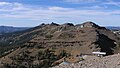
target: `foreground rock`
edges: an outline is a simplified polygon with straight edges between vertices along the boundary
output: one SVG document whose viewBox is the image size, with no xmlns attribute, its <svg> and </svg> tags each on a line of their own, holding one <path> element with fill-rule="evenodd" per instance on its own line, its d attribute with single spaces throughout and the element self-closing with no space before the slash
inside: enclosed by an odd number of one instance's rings
<svg viewBox="0 0 120 68">
<path fill-rule="evenodd" d="M 88 56 L 86 60 L 82 61 L 81 61 L 78 63 L 74 63 L 66 65 L 60 65 L 52 68 L 120 68 L 120 55 L 119 54 L 115 54 L 115 55 L 108 56 L 100 58 L 101 57 L 89 56 Z"/>
</svg>

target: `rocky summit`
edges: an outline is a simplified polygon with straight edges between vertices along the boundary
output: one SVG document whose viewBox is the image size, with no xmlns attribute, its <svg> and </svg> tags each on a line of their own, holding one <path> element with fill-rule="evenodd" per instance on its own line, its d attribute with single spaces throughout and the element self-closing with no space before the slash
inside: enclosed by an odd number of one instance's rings
<svg viewBox="0 0 120 68">
<path fill-rule="evenodd" d="M 71 23 L 67 23 L 60 25 L 52 22 L 51 24 L 42 24 L 33 28 L 28 29 L 23 31 L 5 34 L 0 36 L 0 41 L 1 47 L 0 45 L 1 53 L 1 57 L 0 59 L 1 63 L 1 67 L 10 67 L 14 68 L 18 67 L 35 68 L 45 68 L 52 67 L 58 65 L 65 60 L 70 63 L 75 63 L 80 61 L 79 56 L 82 54 L 87 54 L 92 55 L 92 52 L 96 51 L 100 52 L 104 52 L 107 54 L 103 56 L 106 56 L 115 54 L 120 53 L 120 35 L 114 33 L 110 30 L 100 26 L 92 22 L 89 21 L 82 24 L 79 24 L 75 25 Z"/>
<path fill-rule="evenodd" d="M 108 56 L 100 58 L 100 57 L 93 56 L 89 56 L 84 60 L 77 63 L 64 64 L 53 67 L 54 68 L 120 68 L 120 55 L 119 54 L 115 54 L 115 55 Z"/>
</svg>

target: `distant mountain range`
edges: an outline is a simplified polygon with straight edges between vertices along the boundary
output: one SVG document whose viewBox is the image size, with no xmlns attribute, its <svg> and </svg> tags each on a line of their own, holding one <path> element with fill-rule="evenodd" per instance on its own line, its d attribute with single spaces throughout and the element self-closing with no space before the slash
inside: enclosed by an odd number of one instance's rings
<svg viewBox="0 0 120 68">
<path fill-rule="evenodd" d="M 120 30 L 120 26 L 115 26 L 117 27 L 113 26 L 106 26 L 107 29 L 114 30 Z"/>
<path fill-rule="evenodd" d="M 13 32 L 25 30 L 31 28 L 29 27 L 19 27 L 7 26 L 0 26 L 0 34 L 8 33 Z M 107 29 L 114 30 L 120 30 L 120 27 L 110 26 L 106 26 Z"/>
<path fill-rule="evenodd" d="M 29 28 L 30 27 L 19 27 L 7 26 L 0 26 L 0 34 L 8 33 L 12 32 L 25 30 Z"/>
</svg>

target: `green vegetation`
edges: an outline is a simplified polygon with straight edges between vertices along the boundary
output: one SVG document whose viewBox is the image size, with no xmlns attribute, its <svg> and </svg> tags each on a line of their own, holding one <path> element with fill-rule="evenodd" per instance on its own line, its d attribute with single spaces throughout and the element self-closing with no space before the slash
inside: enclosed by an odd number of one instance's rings
<svg viewBox="0 0 120 68">
<path fill-rule="evenodd" d="M 28 67 L 33 68 L 46 68 L 54 66 L 53 63 L 58 60 L 64 58 L 62 57 L 66 57 L 70 55 L 69 54 L 65 52 L 67 51 L 63 50 L 57 55 L 55 55 L 55 51 L 53 50 L 45 49 L 47 50 L 40 50 L 36 55 L 32 56 L 30 54 L 32 53 L 28 51 L 27 50 L 23 52 L 18 55 L 11 57 L 9 58 L 13 60 L 13 63 L 11 64 L 4 64 L 5 67 L 8 68 L 6 67 L 11 68 L 30 68 Z"/>
</svg>

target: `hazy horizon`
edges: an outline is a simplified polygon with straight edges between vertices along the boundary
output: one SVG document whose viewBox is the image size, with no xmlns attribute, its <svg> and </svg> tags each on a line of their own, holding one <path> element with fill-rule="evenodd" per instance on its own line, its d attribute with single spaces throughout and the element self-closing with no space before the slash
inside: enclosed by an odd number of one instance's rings
<svg viewBox="0 0 120 68">
<path fill-rule="evenodd" d="M 49 23 L 54 22 L 60 24 L 62 24 L 68 22 L 75 24 L 80 24 L 87 21 L 92 21 L 101 26 L 118 26 L 120 25 L 119 21 L 120 23 L 120 1 L 116 0 L 58 0 L 39 0 L 0 0 L 0 25 L 8 26 L 21 27 L 32 27 L 40 25 L 42 23 Z"/>
<path fill-rule="evenodd" d="M 41 25 L 42 23 L 40 23 L 40 24 L 32 26 L 20 26 L 8 25 L 0 25 L 0 26 L 4 26 L 13 27 L 35 27 Z M 94 23 L 100 26 L 107 27 L 120 27 L 118 24 L 118 26 L 106 25 L 101 25 L 97 23 Z M 71 22 L 67 22 L 67 23 L 71 23 L 75 25 L 78 25 Z M 51 24 L 53 22 L 50 23 L 43 23 L 45 24 Z M 66 24 L 64 23 L 60 24 L 62 23 L 60 23 L 56 23 L 62 25 L 62 24 Z M 77 23 L 80 24 L 85 23 L 83 22 L 81 23 Z M 55 23 L 57 22 L 54 22 Z"/>
</svg>

